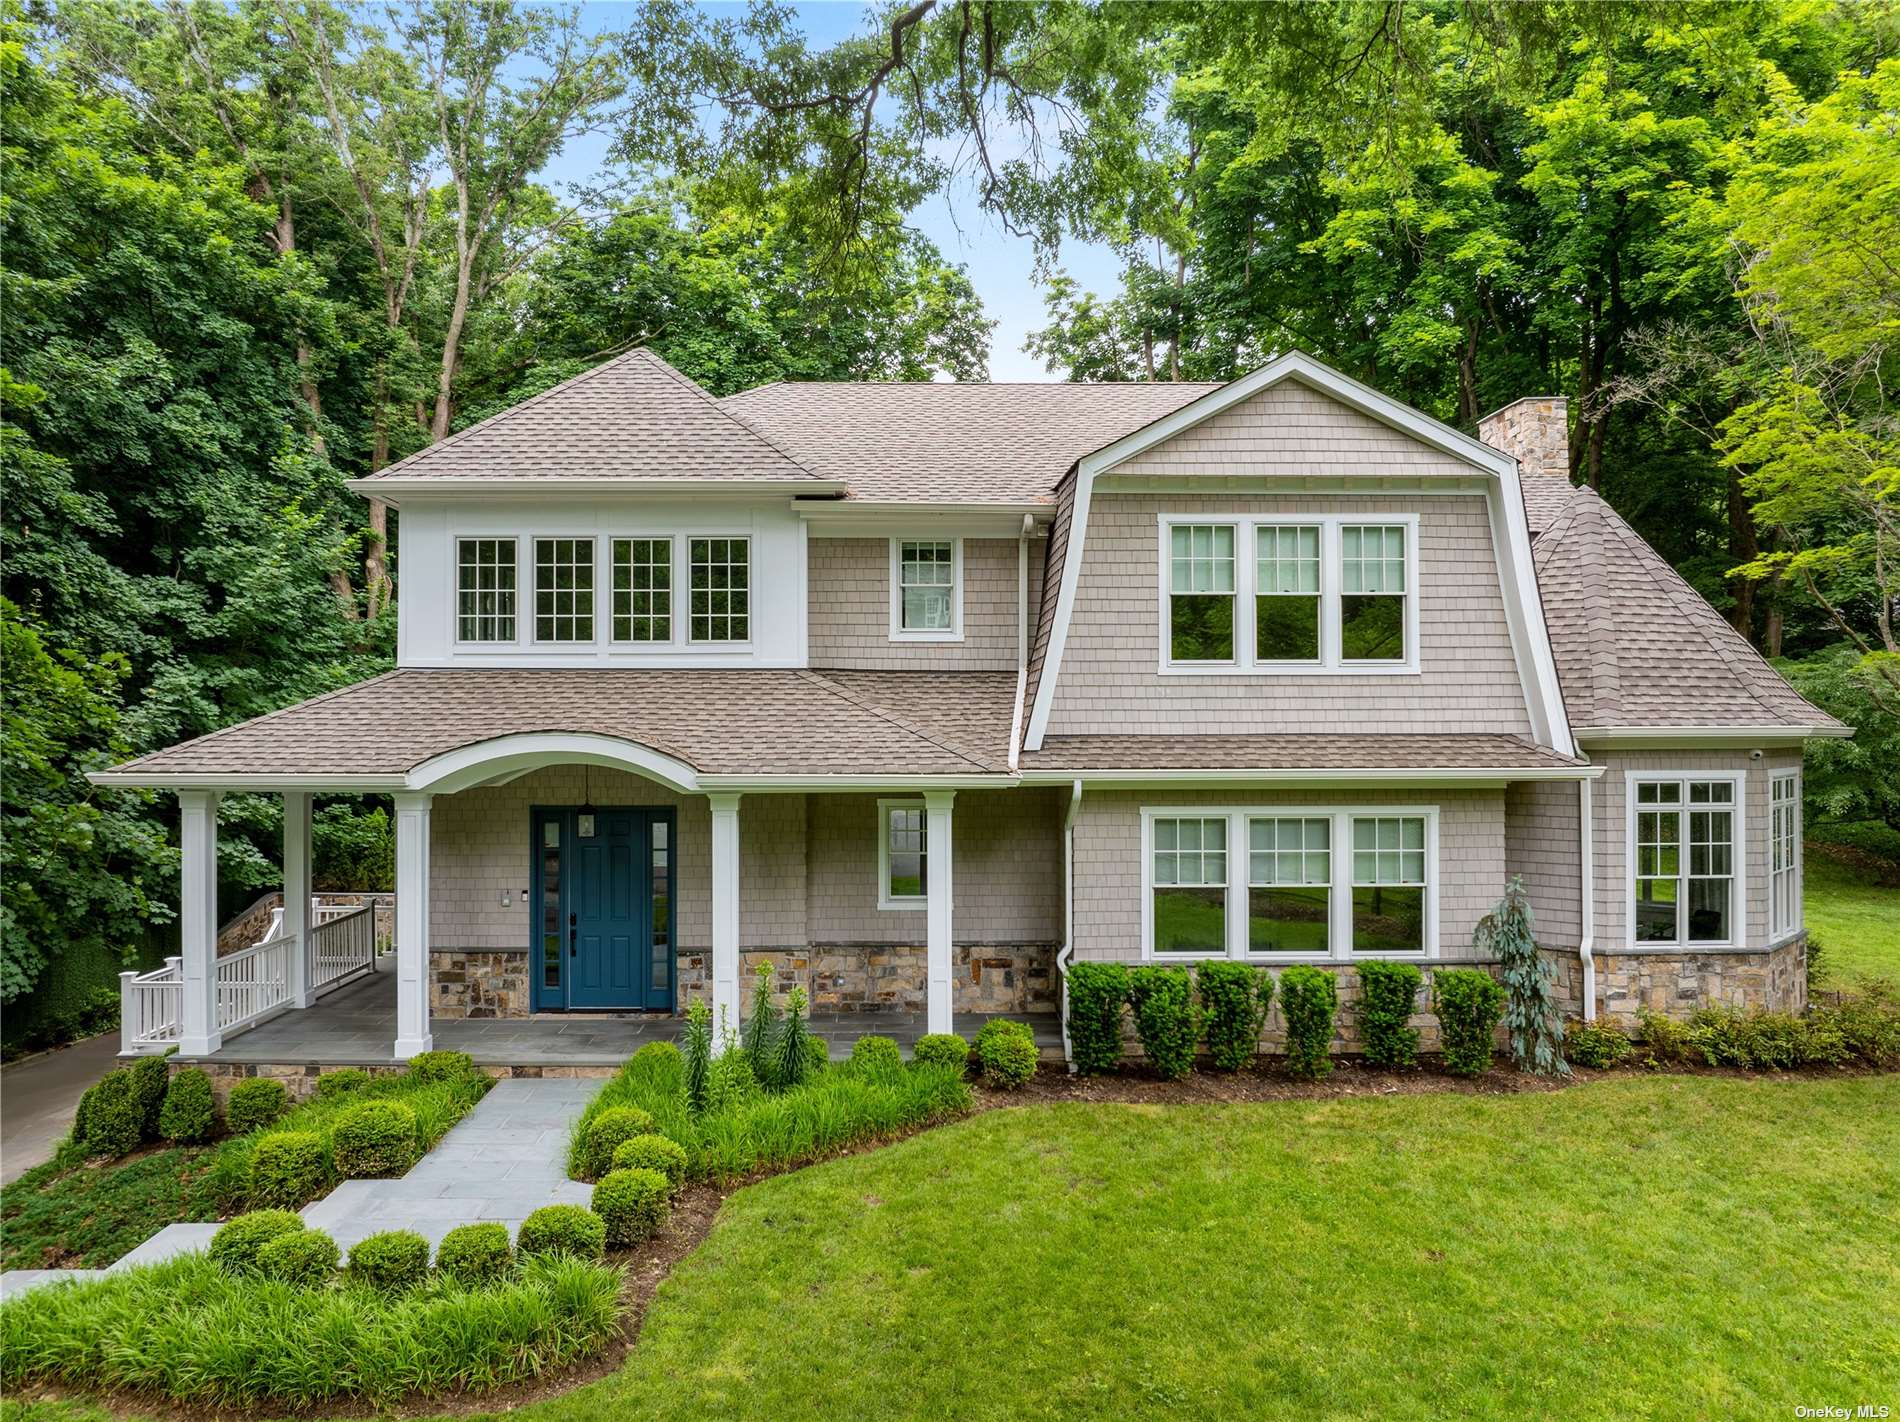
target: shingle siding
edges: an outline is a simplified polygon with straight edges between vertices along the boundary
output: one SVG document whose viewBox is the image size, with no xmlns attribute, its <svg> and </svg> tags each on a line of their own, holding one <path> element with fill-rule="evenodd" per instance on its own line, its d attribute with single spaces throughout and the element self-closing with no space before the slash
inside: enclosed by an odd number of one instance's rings
<svg viewBox="0 0 1900 1422">
<path fill-rule="evenodd" d="M 1519 782 L 1505 788 L 1505 830 L 1506 875 L 1521 877 L 1532 902 L 1538 942 L 1547 948 L 1574 949 L 1581 940 L 1581 859 L 1578 785 L 1570 782 Z"/>
<path fill-rule="evenodd" d="M 812 538 L 808 546 L 810 664 L 818 668 L 1014 672 L 1019 664 L 1019 584 L 1017 539 L 963 539 L 963 640 L 955 642 L 893 641 L 890 636 L 891 579 L 888 538 Z M 1030 588 L 1039 587 L 1045 539 L 1031 542 Z"/>
</svg>

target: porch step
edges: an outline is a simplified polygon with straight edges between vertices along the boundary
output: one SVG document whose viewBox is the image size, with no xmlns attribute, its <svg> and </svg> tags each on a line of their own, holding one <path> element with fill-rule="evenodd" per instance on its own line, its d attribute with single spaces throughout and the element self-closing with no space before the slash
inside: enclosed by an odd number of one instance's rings
<svg viewBox="0 0 1900 1422">
<path fill-rule="evenodd" d="M 220 1227 L 218 1223 L 181 1223 L 167 1226 L 108 1267 L 106 1273 L 120 1273 L 135 1267 L 163 1262 L 179 1255 L 204 1250 Z"/>
</svg>

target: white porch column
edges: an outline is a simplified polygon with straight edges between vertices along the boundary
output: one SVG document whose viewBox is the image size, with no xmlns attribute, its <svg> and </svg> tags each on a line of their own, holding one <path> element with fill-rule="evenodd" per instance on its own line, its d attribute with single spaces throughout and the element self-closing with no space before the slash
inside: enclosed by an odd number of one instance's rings
<svg viewBox="0 0 1900 1422">
<path fill-rule="evenodd" d="M 721 1007 L 728 1010 L 728 1025 L 736 1031 L 742 1019 L 739 976 L 740 900 L 740 868 L 739 793 L 716 793 L 709 796 L 711 811 L 711 863 L 712 1008 L 716 1030 Z"/>
<path fill-rule="evenodd" d="M 931 1033 L 950 1033 L 953 1029 L 952 971 L 953 888 L 952 839 L 952 807 L 955 791 L 930 791 L 925 794 L 926 813 L 927 941 L 927 1030 Z"/>
<path fill-rule="evenodd" d="M 284 933 L 297 939 L 298 950 L 290 956 L 290 1005 L 306 1009 L 314 1003 L 314 945 L 312 941 L 311 902 L 312 795 L 308 792 L 288 791 L 283 794 L 283 874 L 284 904 L 282 925 Z"/>
<path fill-rule="evenodd" d="M 431 794 L 401 793 L 394 796 L 396 816 L 397 1029 L 393 1056 L 399 1062 L 432 1050 L 429 1015 L 429 895 Z"/>
<path fill-rule="evenodd" d="M 189 1057 L 206 1056 L 222 1046 L 215 1003 L 217 916 L 217 811 L 220 795 L 214 791 L 186 790 L 178 792 L 181 814 L 181 903 L 180 907 L 182 1000 L 180 1054 Z"/>
</svg>

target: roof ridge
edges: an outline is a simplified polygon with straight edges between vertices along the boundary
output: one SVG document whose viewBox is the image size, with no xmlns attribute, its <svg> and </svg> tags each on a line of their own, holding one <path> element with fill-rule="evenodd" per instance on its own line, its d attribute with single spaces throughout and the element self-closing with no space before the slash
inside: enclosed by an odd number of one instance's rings
<svg viewBox="0 0 1900 1422">
<path fill-rule="evenodd" d="M 996 763 L 979 756 L 963 746 L 920 726 L 876 703 L 869 701 L 830 679 L 807 668 L 797 668 L 796 675 L 829 691 L 852 704 L 931 743 L 939 748 L 968 761 L 984 771 L 995 773 L 998 769 Z"/>
<path fill-rule="evenodd" d="M 755 437 L 810 478 L 817 479 L 821 477 L 773 439 L 737 412 L 725 408 L 723 403 L 648 347 L 642 346 L 627 354 L 645 354 L 653 364 L 687 390 L 695 395 L 722 418 Z"/>
</svg>

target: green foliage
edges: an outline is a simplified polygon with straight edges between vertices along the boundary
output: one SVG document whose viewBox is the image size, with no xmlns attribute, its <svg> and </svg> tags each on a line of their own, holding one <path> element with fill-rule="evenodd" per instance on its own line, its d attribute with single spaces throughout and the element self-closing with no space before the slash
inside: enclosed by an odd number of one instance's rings
<svg viewBox="0 0 1900 1422">
<path fill-rule="evenodd" d="M 330 1100 L 359 1090 L 370 1082 L 371 1076 L 360 1068 L 346 1067 L 321 1073 L 317 1079 L 315 1091 L 318 1100 Z"/>
<path fill-rule="evenodd" d="M 1504 1016 L 1514 1059 L 1518 1068 L 1544 1075 L 1568 1075 L 1568 1068 L 1564 1060 L 1562 1020 L 1554 1001 L 1552 965 L 1540 955 L 1534 934 L 1533 911 L 1521 878 L 1513 875 L 1501 900 L 1476 924 L 1472 946 L 1482 956 L 1498 958 L 1506 997 Z"/>
<path fill-rule="evenodd" d="M 1755 1070 L 1782 1070 L 1803 1066 L 1835 1066 L 1850 1063 L 1884 1070 L 1900 1064 L 1900 1001 L 1882 984 L 1843 997 L 1835 1004 L 1811 1008 L 1807 1016 L 1757 1011 L 1745 1012 L 1719 1004 L 1700 1008 L 1685 1023 L 1645 1012 L 1640 1018 L 1640 1036 L 1651 1063 L 1688 1063 Z"/>
<path fill-rule="evenodd" d="M 714 1059 L 710 1067 L 705 1109 L 709 1112 L 719 1112 L 758 1095 L 762 1089 L 753 1072 L 750 1059 L 737 1048 L 726 1051 Z"/>
<path fill-rule="evenodd" d="M 1887 1070 L 1900 1066 L 1900 997 L 1890 985 L 1868 984 L 1860 992 L 1845 997 L 1833 1006 L 1814 1009 L 1810 1015 L 1816 1022 L 1831 1024 L 1845 1043 L 1850 1059 L 1870 1067 Z"/>
<path fill-rule="evenodd" d="M 595 1185 L 591 1200 L 593 1212 L 605 1223 L 607 1242 L 624 1245 L 640 1242 L 663 1228 L 668 1217 L 671 1186 L 667 1176 L 654 1169 L 632 1167 L 613 1169 Z"/>
<path fill-rule="evenodd" d="M 1441 1050 L 1447 1069 L 1458 1075 L 1477 1076 L 1489 1070 L 1493 1057 L 1495 1033 L 1504 1007 L 1505 989 L 1488 973 L 1475 969 L 1442 969 L 1435 972 L 1432 979 L 1433 1009 L 1440 1022 Z"/>
<path fill-rule="evenodd" d="M 288 1104 L 288 1094 L 282 1082 L 271 1078 L 252 1078 L 240 1082 L 232 1088 L 227 1098 L 225 1114 L 228 1128 L 235 1134 L 245 1134 L 274 1123 L 284 1114 Z"/>
<path fill-rule="evenodd" d="M 564 1204 L 541 1207 L 522 1221 L 515 1248 L 523 1261 L 565 1255 L 584 1260 L 598 1260 L 604 1253 L 607 1235 L 605 1222 L 590 1209 L 578 1205 Z"/>
<path fill-rule="evenodd" d="M 922 1035 L 913 1046 L 912 1064 L 919 1067 L 939 1067 L 953 1069 L 960 1075 L 966 1070 L 970 1051 L 970 1042 L 953 1032 Z"/>
<path fill-rule="evenodd" d="M 1283 969 L 1279 982 L 1281 1010 L 1286 1023 L 1285 1063 L 1289 1073 L 1300 1080 L 1319 1080 L 1332 1072 L 1330 1053 L 1337 1002 L 1337 986 L 1333 974 L 1318 968 L 1299 965 Z"/>
<path fill-rule="evenodd" d="M 316 1289 L 327 1285 L 334 1278 L 339 1257 L 339 1248 L 328 1235 L 318 1230 L 301 1229 L 283 1233 L 265 1242 L 256 1254 L 256 1273 L 262 1277 L 298 1289 Z"/>
<path fill-rule="evenodd" d="M 255 1207 L 296 1209 L 324 1192 L 330 1183 L 331 1169 L 324 1137 L 315 1131 L 286 1130 L 261 1135 L 250 1157 L 247 1199 Z"/>
<path fill-rule="evenodd" d="M 83 1094 L 75 1115 L 74 1138 L 88 1156 L 123 1156 L 138 1148 L 142 1141 L 142 1106 L 132 1072 L 125 1068 L 116 1068 L 107 1073 Z"/>
<path fill-rule="evenodd" d="M 409 1105 L 397 1100 L 358 1100 L 337 1114 L 329 1136 L 338 1176 L 348 1179 L 401 1175 L 413 1164 L 419 1153 L 418 1113 Z"/>
<path fill-rule="evenodd" d="M 1850 645 L 1837 645 L 1798 660 L 1777 661 L 1776 666 L 1806 698 L 1854 728 L 1852 738 L 1817 738 L 1804 743 L 1802 771 L 1805 828 L 1809 834 L 1838 825 L 1874 820 L 1900 836 L 1900 699 L 1883 694 L 1882 684 L 1863 663 L 1862 652 Z"/>
<path fill-rule="evenodd" d="M 1567 1025 L 1565 1035 L 1566 1054 L 1571 1063 L 1591 1069 L 1608 1069 L 1619 1065 L 1630 1056 L 1631 1046 L 1628 1038 L 1613 1025 L 1599 1020 L 1594 1022 L 1575 1021 Z"/>
<path fill-rule="evenodd" d="M 161 1137 L 160 1122 L 170 1077 L 168 1058 L 172 1053 L 168 1052 L 163 1055 L 142 1057 L 130 1069 L 132 1078 L 131 1091 L 142 1141 L 152 1141 Z"/>
<path fill-rule="evenodd" d="M 406 1070 L 412 1079 L 421 1083 L 447 1082 L 466 1078 L 474 1074 L 473 1058 L 467 1053 L 456 1051 L 430 1051 L 418 1055 L 410 1059 Z"/>
<path fill-rule="evenodd" d="M 611 1169 L 614 1153 L 621 1143 L 632 1138 L 656 1132 L 656 1121 L 650 1113 L 636 1106 L 622 1105 L 606 1109 L 585 1122 L 585 1148 L 582 1179 L 597 1179 Z"/>
<path fill-rule="evenodd" d="M 897 1042 L 888 1036 L 866 1035 L 855 1040 L 850 1056 L 851 1065 L 863 1072 L 894 1072 L 903 1070 L 903 1062 Z"/>
<path fill-rule="evenodd" d="M 1420 1032 L 1408 1025 L 1420 992 L 1422 974 L 1415 964 L 1372 960 L 1355 965 L 1361 988 L 1360 1025 L 1367 1064 L 1389 1070 L 1408 1070 L 1415 1066 Z"/>
<path fill-rule="evenodd" d="M 191 1144 L 209 1139 L 216 1127 L 215 1099 L 211 1079 L 202 1068 L 187 1067 L 170 1077 L 160 1112 L 159 1135 L 175 1144 Z"/>
<path fill-rule="evenodd" d="M 414 1231 L 398 1229 L 368 1235 L 350 1249 L 347 1271 L 351 1281 L 384 1290 L 397 1291 L 412 1289 L 422 1284 L 428 1278 L 430 1249 L 427 1239 Z"/>
<path fill-rule="evenodd" d="M 1017 1090 L 1033 1077 L 1039 1063 L 1039 1054 L 1030 1025 L 1009 1019 L 991 1018 L 980 1029 L 974 1043 L 973 1050 L 986 1084 L 1006 1090 Z"/>
<path fill-rule="evenodd" d="M 672 1188 L 678 1188 L 685 1179 L 688 1161 L 684 1147 L 662 1135 L 650 1134 L 634 1137 L 621 1143 L 613 1152 L 612 1171 L 633 1170 L 656 1171 L 664 1175 Z"/>
<path fill-rule="evenodd" d="M 707 1105 L 713 1048 L 713 1038 L 711 1008 L 704 1000 L 695 1000 L 687 1006 L 685 1029 L 682 1034 L 683 1085 L 688 1106 L 695 1111 L 703 1111 Z"/>
<path fill-rule="evenodd" d="M 619 1334 L 621 1271 L 578 1259 L 529 1261 L 517 1275 L 473 1289 L 447 1279 L 406 1292 L 348 1288 L 316 1295 L 274 1280 L 226 1275 L 201 1255 L 185 1255 L 169 1262 L 70 1287 L 37 1291 L 0 1309 L 0 1376 L 10 1393 L 38 1382 L 63 1382 L 87 1388 L 121 1388 L 187 1405 L 234 1413 L 315 1411 L 350 1405 L 388 1412 L 407 1398 L 478 1392 L 516 1383 L 537 1383 L 602 1350 Z"/>
<path fill-rule="evenodd" d="M 289 1209 L 263 1209 L 236 1216 L 217 1231 L 207 1249 L 208 1258 L 227 1273 L 239 1274 L 256 1271 L 260 1252 L 271 1240 L 305 1231 L 304 1222 Z"/>
<path fill-rule="evenodd" d="M 756 1080 L 763 1085 L 773 1079 L 776 1046 L 779 1030 L 779 1014 L 772 995 L 773 970 L 770 964 L 761 962 L 755 971 L 752 1008 L 741 1030 L 741 1048 L 750 1062 Z"/>
<path fill-rule="evenodd" d="M 321 806 L 312 816 L 312 883 L 320 891 L 349 893 L 388 892 L 394 889 L 395 831 L 389 815 L 379 804 L 363 810 L 352 804 L 340 803 Z"/>
<path fill-rule="evenodd" d="M 822 1041 L 814 1053 L 813 1039 L 808 1032 L 805 1018 L 806 996 L 802 987 L 793 987 L 788 996 L 770 1057 L 770 1073 L 765 1083 L 776 1091 L 796 1087 L 810 1075 L 814 1068 L 814 1055 L 821 1063 L 824 1058 Z"/>
<path fill-rule="evenodd" d="M 1163 1080 L 1179 1080 L 1192 1072 L 1196 1044 L 1200 1035 L 1199 1013 L 1193 1001 L 1188 968 L 1149 965 L 1134 969 L 1129 975 L 1129 1000 L 1134 1012 L 1137 1034 L 1150 1066 Z"/>
<path fill-rule="evenodd" d="M 1123 964 L 1086 961 L 1071 963 L 1066 976 L 1067 1010 L 1071 1060 L 1078 1074 L 1100 1074 L 1115 1070 L 1122 1056 L 1122 1014 L 1129 995 L 1128 971 Z"/>
<path fill-rule="evenodd" d="M 1232 961 L 1207 961 L 1195 967 L 1197 987 L 1201 1003 L 1205 1042 L 1212 1062 L 1220 1070 L 1236 1072 L 1253 1063 L 1259 1053 L 1259 1039 L 1269 1014 L 1274 992 L 1274 982 L 1268 970 Z"/>
<path fill-rule="evenodd" d="M 506 1226 L 498 1222 L 479 1222 L 455 1227 L 444 1235 L 437 1251 L 436 1267 L 446 1277 L 466 1287 L 479 1287 L 494 1283 L 508 1276 L 514 1268 L 514 1257 Z"/>
</svg>

